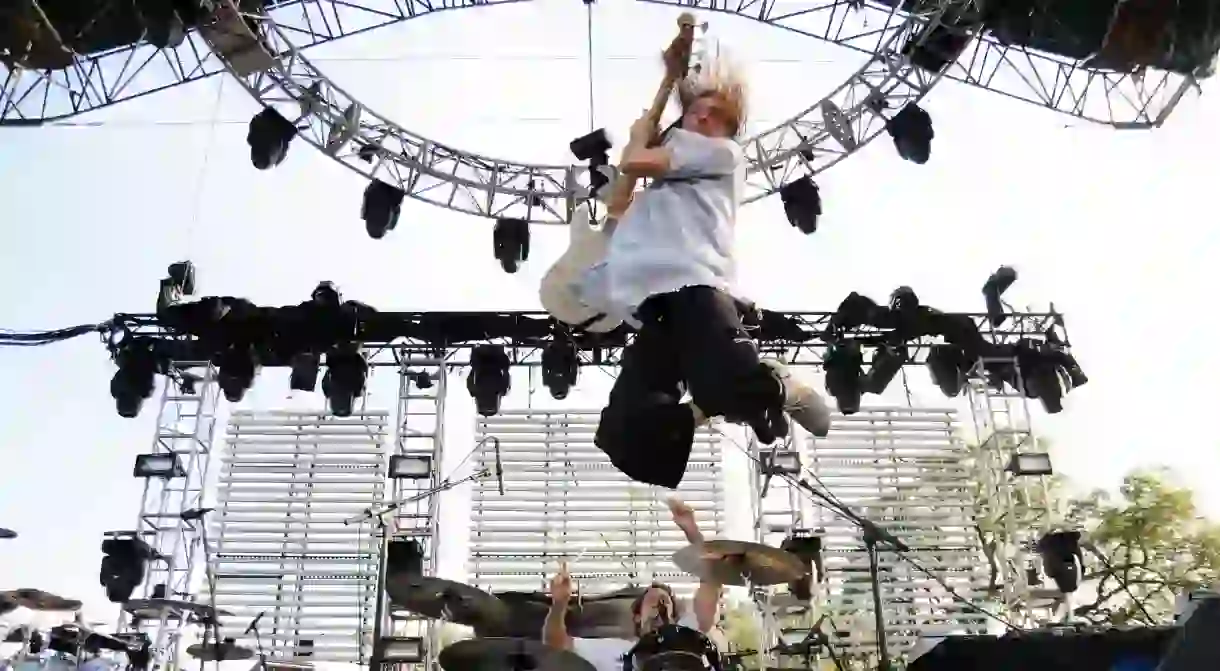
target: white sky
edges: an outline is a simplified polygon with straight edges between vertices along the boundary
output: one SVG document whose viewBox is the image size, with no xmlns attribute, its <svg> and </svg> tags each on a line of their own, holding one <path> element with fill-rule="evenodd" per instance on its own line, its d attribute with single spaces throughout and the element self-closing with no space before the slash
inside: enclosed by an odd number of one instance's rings
<svg viewBox="0 0 1220 671">
<path fill-rule="evenodd" d="M 1083 486 L 1112 486 L 1134 466 L 1168 463 L 1198 490 L 1208 512 L 1220 512 L 1213 474 L 1220 471 L 1220 443 L 1207 428 L 1217 397 L 1214 381 L 1220 358 L 1210 339 L 1220 326 L 1211 286 L 1220 247 L 1208 194 L 1219 184 L 1217 99 L 1189 95 L 1165 128 L 1152 132 L 1113 131 L 946 82 L 926 102 L 937 132 L 929 165 L 901 162 L 885 137 L 819 179 L 826 209 L 818 234 L 806 238 L 787 225 L 776 197 L 749 207 L 740 220 L 741 281 L 746 292 L 771 309 L 831 310 L 852 289 L 883 298 L 900 283 L 913 286 L 925 303 L 947 310 L 981 310 L 980 285 L 996 266 L 1010 263 L 1022 274 L 1008 296 L 1019 306 L 1045 307 L 1049 300 L 1066 313 L 1072 344 L 1092 383 L 1070 395 L 1062 415 L 1036 419 L 1038 430 L 1058 445 L 1056 465 Z M 537 309 L 537 281 L 566 243 L 563 229 L 535 229 L 530 262 L 517 275 L 504 275 L 491 254 L 490 222 L 408 202 L 397 230 L 381 242 L 368 239 L 358 215 L 363 180 L 298 142 L 284 165 L 264 174 L 249 166 L 245 124 L 258 108 L 235 83 L 215 78 L 89 116 L 103 127 L 4 130 L 0 180 L 7 243 L 0 250 L 0 325 L 33 330 L 102 320 L 116 312 L 148 312 L 167 264 L 188 256 L 198 264 L 203 294 L 243 296 L 270 305 L 300 302 L 320 279 L 336 281 L 346 295 L 386 310 Z M 481 153 L 530 161 L 567 162 L 567 142 L 588 129 L 584 5 L 570 0 L 540 0 L 532 4 L 435 15 L 310 52 L 325 72 L 365 103 L 417 132 Z M 113 369 L 96 339 L 83 338 L 47 348 L 0 350 L 0 526 L 18 529 L 21 539 L 0 542 L 0 587 L 38 587 L 85 600 L 91 616 L 110 612 L 96 579 L 102 531 L 131 527 L 138 511 L 139 483 L 130 477 L 132 459 L 152 442 L 155 403 L 135 422 L 116 417 L 107 389 Z M 860 56 L 740 19 L 716 15 L 711 30 L 750 72 L 756 125 L 772 123 L 806 107 L 861 63 Z M 618 0 L 602 0 L 595 9 L 596 124 L 620 130 L 648 103 L 660 72 L 654 58 L 672 30 L 675 11 Z M 283 402 L 286 386 L 278 375 L 264 375 L 252 399 L 263 408 Z M 919 402 L 945 404 L 925 383 L 926 372 L 911 371 Z M 451 407 L 455 430 L 470 435 L 470 407 Z M 605 384 L 591 384 L 575 407 L 596 407 Z M 464 454 L 461 437 L 453 437 L 449 453 Z M 159 121 L 198 121 L 192 125 L 149 125 Z"/>
</svg>

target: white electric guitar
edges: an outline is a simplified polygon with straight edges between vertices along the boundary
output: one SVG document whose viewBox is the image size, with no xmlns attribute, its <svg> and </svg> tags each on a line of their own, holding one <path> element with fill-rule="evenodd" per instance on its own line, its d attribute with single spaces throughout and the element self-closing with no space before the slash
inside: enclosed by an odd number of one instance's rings
<svg viewBox="0 0 1220 671">
<path fill-rule="evenodd" d="M 586 202 L 576 208 L 569 223 L 570 231 L 569 247 L 547 272 L 542 281 L 539 294 L 544 309 L 555 319 L 588 332 L 605 333 L 621 325 L 621 320 L 611 318 L 581 302 L 577 290 L 579 281 L 587 270 L 603 259 L 618 219 L 629 204 L 637 179 L 620 174 L 608 188 L 607 208 L 610 213 L 600 227 L 594 228 L 590 211 L 590 204 Z M 658 126 L 674 86 L 688 73 L 694 38 L 695 20 L 691 14 L 684 13 L 678 18 L 679 34 L 666 51 L 665 57 L 667 73 L 647 113 L 654 126 Z"/>
</svg>

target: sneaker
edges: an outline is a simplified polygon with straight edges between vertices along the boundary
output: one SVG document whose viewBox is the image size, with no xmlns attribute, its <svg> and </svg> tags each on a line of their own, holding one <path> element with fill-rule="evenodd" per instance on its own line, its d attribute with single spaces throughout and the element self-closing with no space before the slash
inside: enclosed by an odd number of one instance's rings
<svg viewBox="0 0 1220 671">
<path fill-rule="evenodd" d="M 830 412 L 821 395 L 812 387 L 796 378 L 784 363 L 773 359 L 763 359 L 762 363 L 770 368 L 782 386 L 784 394 L 784 410 L 791 419 L 815 436 L 824 438 L 828 433 L 830 426 Z"/>
</svg>

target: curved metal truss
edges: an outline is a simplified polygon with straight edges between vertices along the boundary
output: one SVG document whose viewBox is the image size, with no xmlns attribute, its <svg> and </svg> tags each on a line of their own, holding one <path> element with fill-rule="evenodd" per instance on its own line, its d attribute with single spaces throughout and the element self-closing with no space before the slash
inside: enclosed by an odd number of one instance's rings
<svg viewBox="0 0 1220 671">
<path fill-rule="evenodd" d="M 407 196 L 456 211 L 486 217 L 523 219 L 536 223 L 566 224 L 576 202 L 588 195 L 579 178 L 587 169 L 566 165 L 526 164 L 473 154 L 419 136 L 362 106 L 299 53 L 292 41 L 293 34 L 267 15 L 244 15 L 258 26 L 264 52 L 256 66 L 225 59 L 231 73 L 262 106 L 275 108 L 298 126 L 298 137 L 358 173 L 401 189 Z M 883 27 L 858 37 L 859 42 L 873 45 L 873 57 L 833 93 L 792 119 L 745 142 L 750 168 L 745 203 L 766 197 L 794 178 L 824 170 L 863 147 L 885 129 L 886 116 L 923 97 L 940 77 L 917 68 L 898 52 L 904 44 L 920 42 L 955 2 L 946 0 L 907 15 L 890 9 L 876 17 Z"/>
</svg>

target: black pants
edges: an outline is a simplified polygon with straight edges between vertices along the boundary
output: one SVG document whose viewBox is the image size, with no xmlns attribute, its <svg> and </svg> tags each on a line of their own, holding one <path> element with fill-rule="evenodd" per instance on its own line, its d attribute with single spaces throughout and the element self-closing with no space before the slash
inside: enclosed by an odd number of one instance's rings
<svg viewBox="0 0 1220 671">
<path fill-rule="evenodd" d="M 623 353 L 620 372 L 600 419 L 595 441 L 617 468 L 634 480 L 674 488 L 681 482 L 689 459 L 696 427 L 691 409 L 682 402 L 684 381 L 693 401 L 707 417 L 723 416 L 726 420 L 750 424 L 765 443 L 786 434 L 787 426 L 782 414 L 783 389 L 770 369 L 760 363 L 757 347 L 743 326 L 738 304 L 730 295 L 709 287 L 697 286 L 649 298 L 638 311 L 642 327 Z"/>
</svg>

